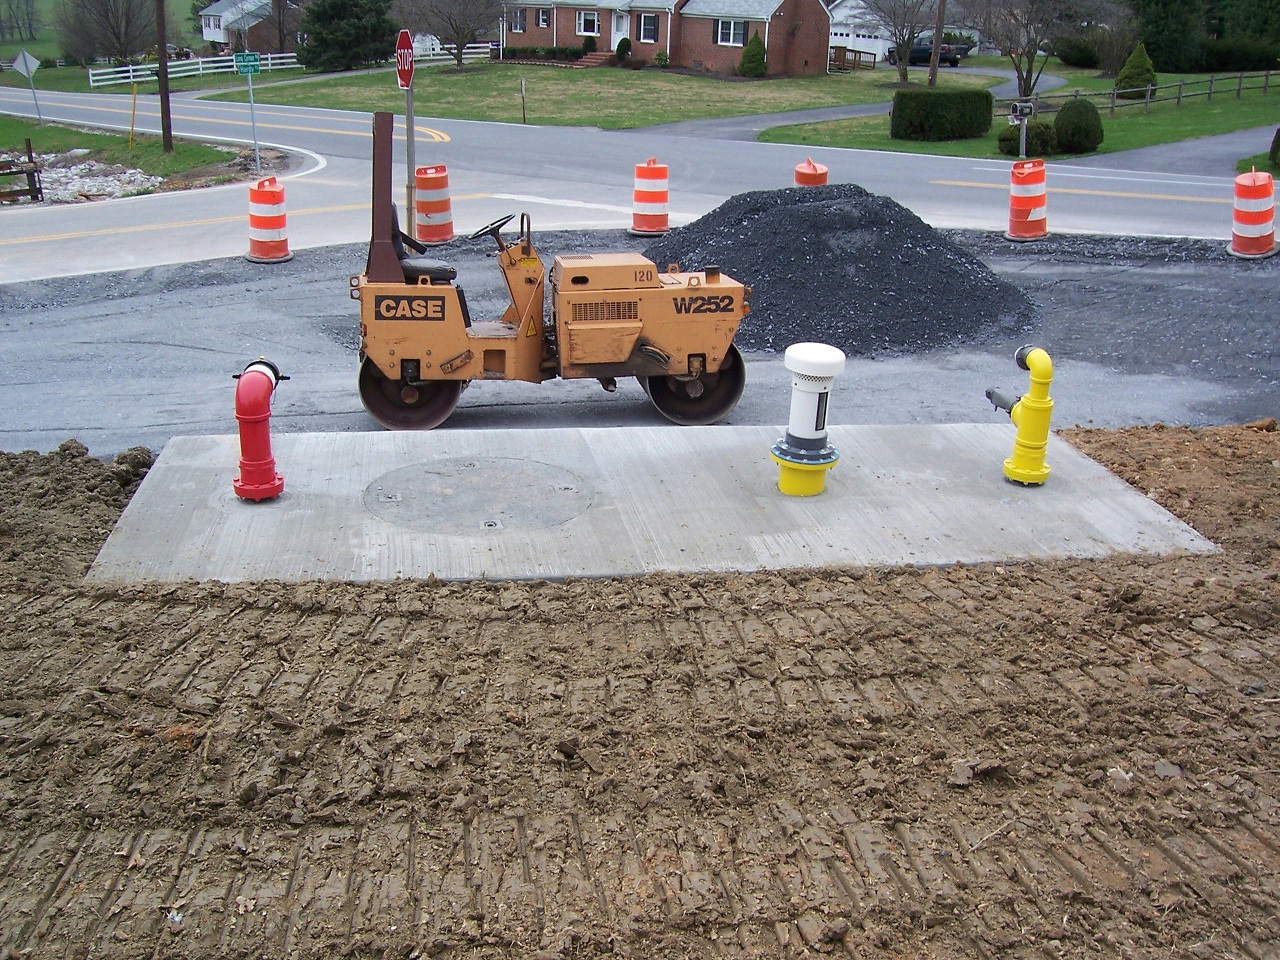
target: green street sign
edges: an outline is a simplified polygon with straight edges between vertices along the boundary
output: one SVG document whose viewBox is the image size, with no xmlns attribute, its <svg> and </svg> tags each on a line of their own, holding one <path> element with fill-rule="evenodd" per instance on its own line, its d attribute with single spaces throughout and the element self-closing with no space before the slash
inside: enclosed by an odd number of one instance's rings
<svg viewBox="0 0 1280 960">
<path fill-rule="evenodd" d="M 255 52 L 238 52 L 233 55 L 237 74 L 242 75 L 250 75 L 261 73 L 259 54 Z"/>
</svg>

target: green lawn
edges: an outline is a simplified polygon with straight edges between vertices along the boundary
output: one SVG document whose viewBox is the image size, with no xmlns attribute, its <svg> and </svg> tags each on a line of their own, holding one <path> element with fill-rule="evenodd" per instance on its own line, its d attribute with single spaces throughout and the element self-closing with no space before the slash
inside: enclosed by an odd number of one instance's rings
<svg viewBox="0 0 1280 960">
<path fill-rule="evenodd" d="M 164 154 L 160 138 L 154 137 L 136 137 L 131 150 L 128 136 L 93 133 L 78 129 L 50 124 L 43 125 L 0 114 L 0 150 L 18 151 L 24 147 L 24 139 L 30 137 L 35 153 L 58 153 L 77 148 L 90 150 L 86 158 L 109 164 L 121 164 L 157 176 L 167 176 L 188 171 L 209 164 L 227 161 L 229 154 L 227 149 L 190 141 L 175 140 L 173 153 Z"/>
<path fill-rule="evenodd" d="M 660 70 L 579 69 L 482 63 L 459 72 L 451 67 L 418 68 L 415 77 L 415 111 L 422 116 L 520 123 L 522 118 L 521 81 L 525 82 L 525 110 L 529 124 L 597 127 L 625 129 L 678 121 L 888 101 L 892 96 L 896 74 L 884 69 L 839 75 L 747 81 L 687 76 Z M 393 70 L 375 73 L 342 75 L 300 84 L 255 85 L 255 100 L 264 103 L 368 111 L 381 110 L 404 112 L 404 94 L 395 85 Z M 991 86 L 994 78 L 949 74 L 941 79 L 946 86 Z M 219 94 L 214 99 L 247 100 L 246 92 Z"/>
<path fill-rule="evenodd" d="M 1171 102 L 1152 104 L 1148 113 L 1141 105 L 1122 107 L 1112 117 L 1104 105 L 1101 111 L 1105 140 L 1097 152 L 1102 154 L 1275 124 L 1280 116 L 1280 83 L 1266 95 L 1259 90 L 1247 91 L 1236 101 L 1233 89 L 1209 102 L 1203 97 L 1185 100 L 1180 107 Z M 881 150 L 979 158 L 1006 158 L 997 149 L 996 138 L 1006 121 L 997 116 L 989 133 L 984 137 L 936 144 L 890 139 L 888 116 L 876 117 L 774 128 L 763 133 L 759 139 L 768 142 Z M 1065 90 L 1080 89 L 1084 92 L 1111 89 L 1110 81 L 1088 76 L 1074 76 Z M 1049 159 L 1070 159 L 1065 155 Z"/>
</svg>

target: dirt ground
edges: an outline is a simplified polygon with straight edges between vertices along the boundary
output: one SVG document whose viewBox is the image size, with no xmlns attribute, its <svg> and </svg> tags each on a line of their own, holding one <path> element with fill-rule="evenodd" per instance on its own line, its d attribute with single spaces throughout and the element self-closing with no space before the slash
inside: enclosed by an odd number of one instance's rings
<svg viewBox="0 0 1280 960">
<path fill-rule="evenodd" d="M 1068 432 L 1068 439 L 1222 546 L 1220 555 L 970 566 L 530 583 L 403 581 L 372 587 L 335 583 L 88 588 L 80 580 L 150 459 L 141 449 L 104 464 L 70 441 L 57 454 L 0 454 L 0 949 L 5 957 L 795 957 L 1280 957 L 1280 678 L 1280 535 L 1280 437 L 1273 422 L 1244 427 Z"/>
</svg>

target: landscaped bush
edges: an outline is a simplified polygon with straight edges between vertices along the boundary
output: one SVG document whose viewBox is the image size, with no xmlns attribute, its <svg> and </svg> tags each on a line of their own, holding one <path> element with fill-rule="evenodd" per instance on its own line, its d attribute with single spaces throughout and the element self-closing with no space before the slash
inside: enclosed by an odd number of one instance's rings
<svg viewBox="0 0 1280 960">
<path fill-rule="evenodd" d="M 1046 122 L 1038 120 L 1029 120 L 1026 125 L 1027 129 L 1026 144 L 1027 157 L 1043 157 L 1058 152 L 1053 126 Z M 1010 125 L 1000 131 L 998 137 L 998 149 L 1003 154 L 1014 157 L 1019 157 L 1020 137 L 1019 125 Z"/>
<path fill-rule="evenodd" d="M 585 36 L 583 39 L 582 47 L 584 54 L 589 54 L 597 52 L 597 42 L 595 37 L 591 36 Z"/>
<path fill-rule="evenodd" d="M 1080 154 L 1093 152 L 1102 142 L 1104 136 L 1102 122 L 1097 108 L 1088 100 L 1078 98 L 1067 101 L 1054 117 L 1053 127 L 1057 150 L 1064 153 Z"/>
<path fill-rule="evenodd" d="M 629 37 L 624 36 L 618 40 L 615 50 L 615 56 L 619 64 L 623 64 L 630 57 L 632 50 L 632 43 Z"/>
<path fill-rule="evenodd" d="M 503 51 L 503 59 L 510 60 L 541 60 L 572 61 L 580 59 L 582 55 L 582 48 L 565 46 L 547 47 L 528 47 L 506 46 Z"/>
<path fill-rule="evenodd" d="M 1054 55 L 1066 65 L 1084 69 L 1093 69 L 1098 67 L 1099 63 L 1098 52 L 1095 45 L 1091 39 L 1085 36 L 1074 36 L 1061 39 L 1054 44 L 1053 51 Z"/>
<path fill-rule="evenodd" d="M 941 141 L 980 137 L 990 130 L 994 103 L 991 93 L 985 90 L 952 90 L 920 89 L 898 91 L 894 97 L 891 115 L 890 137 L 897 139 L 927 141 Z"/>
<path fill-rule="evenodd" d="M 664 51 L 658 51 L 654 57 L 654 64 L 660 68 L 664 69 L 669 67 L 670 63 L 669 55 Z"/>
<path fill-rule="evenodd" d="M 1242 72 L 1276 70 L 1280 57 L 1280 43 L 1265 40 L 1237 38 L 1206 40 L 1201 47 L 1201 69 L 1206 72 Z"/>
<path fill-rule="evenodd" d="M 766 73 L 766 50 L 762 39 L 757 30 L 751 37 L 744 48 L 739 65 L 738 74 L 744 77 L 764 77 Z"/>
<path fill-rule="evenodd" d="M 1141 99 L 1145 97 L 1146 86 L 1156 84 L 1156 76 L 1152 62 L 1146 51 L 1145 46 L 1140 43 L 1129 57 L 1116 79 L 1114 86 L 1118 96 L 1123 99 Z"/>
</svg>

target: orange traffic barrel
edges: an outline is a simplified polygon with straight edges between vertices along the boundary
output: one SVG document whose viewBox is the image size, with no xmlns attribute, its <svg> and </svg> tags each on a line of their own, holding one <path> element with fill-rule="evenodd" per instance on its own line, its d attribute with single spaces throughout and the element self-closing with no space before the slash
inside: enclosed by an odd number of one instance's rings
<svg viewBox="0 0 1280 960">
<path fill-rule="evenodd" d="M 1274 183 L 1271 173 L 1254 171 L 1236 176 L 1234 195 L 1234 217 L 1231 246 L 1227 249 L 1232 255 L 1243 258 L 1254 259 L 1269 257 L 1277 251 L 1274 224 Z"/>
<path fill-rule="evenodd" d="M 274 263 L 288 261 L 293 256 L 288 247 L 284 187 L 272 176 L 249 186 L 250 211 L 249 216 L 249 251 L 245 259 L 257 263 Z"/>
<path fill-rule="evenodd" d="M 805 162 L 797 165 L 794 169 L 794 180 L 796 186 L 822 186 L 828 183 L 828 168 L 824 165 L 815 163 L 808 157 Z"/>
<path fill-rule="evenodd" d="M 447 170 L 444 165 L 418 167 L 415 172 L 415 222 L 416 240 L 427 245 L 439 245 L 454 240 L 454 235 Z"/>
<path fill-rule="evenodd" d="M 656 158 L 650 158 L 644 163 L 636 165 L 633 198 L 633 224 L 628 233 L 635 235 L 657 235 L 669 232 L 668 199 L 668 165 L 658 163 Z"/>
<path fill-rule="evenodd" d="M 1012 166 L 1009 228 L 1005 235 L 1007 239 L 1021 242 L 1038 240 L 1047 236 L 1046 173 L 1044 161 L 1039 159 L 1014 162 Z"/>
</svg>

